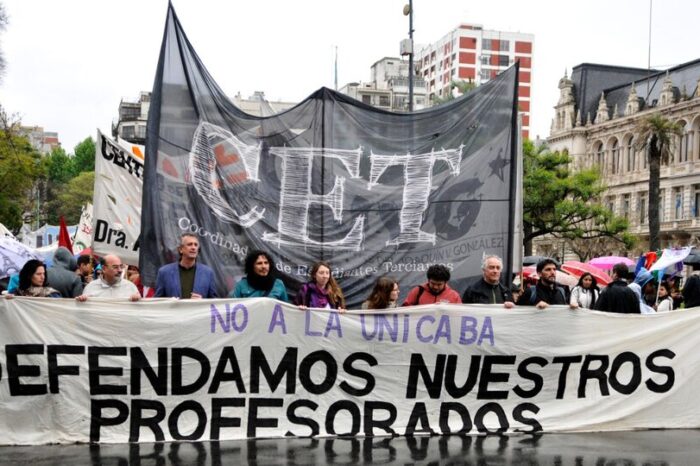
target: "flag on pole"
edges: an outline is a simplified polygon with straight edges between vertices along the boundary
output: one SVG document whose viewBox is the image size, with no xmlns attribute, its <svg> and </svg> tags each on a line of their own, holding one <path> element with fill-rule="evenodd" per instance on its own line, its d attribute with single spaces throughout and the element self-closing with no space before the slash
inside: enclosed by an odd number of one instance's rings
<svg viewBox="0 0 700 466">
<path fill-rule="evenodd" d="M 59 247 L 65 247 L 73 254 L 72 244 L 68 230 L 65 220 L 63 216 L 60 216 L 60 228 L 59 232 L 58 243 Z"/>
</svg>

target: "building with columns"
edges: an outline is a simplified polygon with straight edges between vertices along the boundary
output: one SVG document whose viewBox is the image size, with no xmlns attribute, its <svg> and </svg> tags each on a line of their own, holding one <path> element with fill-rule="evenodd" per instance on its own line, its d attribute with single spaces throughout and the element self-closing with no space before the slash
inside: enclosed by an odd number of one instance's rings
<svg viewBox="0 0 700 466">
<path fill-rule="evenodd" d="M 570 78 L 566 74 L 559 82 L 560 94 L 547 143 L 552 151 L 566 151 L 572 158 L 575 167 L 599 167 L 603 181 L 607 187 L 602 201 L 616 214 L 628 218 L 631 232 L 641 238 L 635 251 L 599 251 L 624 255 L 636 255 L 648 247 L 648 157 L 644 149 L 638 150 L 635 129 L 641 120 L 652 114 L 658 113 L 682 126 L 683 134 L 676 138 L 671 161 L 661 166 L 660 237 L 662 247 L 700 244 L 700 59 L 661 71 L 583 63 L 574 67 Z"/>
</svg>

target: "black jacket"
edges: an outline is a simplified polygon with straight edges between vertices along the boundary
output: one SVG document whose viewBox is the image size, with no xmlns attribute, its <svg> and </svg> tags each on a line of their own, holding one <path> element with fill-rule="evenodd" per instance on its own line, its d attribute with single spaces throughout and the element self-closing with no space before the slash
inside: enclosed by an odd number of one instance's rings
<svg viewBox="0 0 700 466">
<path fill-rule="evenodd" d="M 627 286 L 627 282 L 623 280 L 616 280 L 608 285 L 601 293 L 599 298 L 595 305 L 595 310 L 618 313 L 633 313 L 640 314 L 640 303 L 635 293 Z"/>
<path fill-rule="evenodd" d="M 517 302 L 518 305 L 533 306 L 542 301 L 543 301 L 551 305 L 564 305 L 568 304 L 568 298 L 565 289 L 557 285 L 551 288 L 542 284 L 539 280 L 536 286 L 532 286 L 525 290 Z M 533 293 L 535 293 L 534 300 L 533 297 Z"/>
<path fill-rule="evenodd" d="M 685 308 L 688 308 L 700 306 L 700 276 L 696 275 L 691 275 L 687 280 L 683 288 L 682 293 L 685 304 Z"/>
<path fill-rule="evenodd" d="M 488 304 L 500 304 L 513 301 L 511 291 L 499 282 L 495 285 L 492 285 L 486 282 L 482 277 L 467 287 L 462 297 L 462 302 L 465 303 Z"/>
</svg>

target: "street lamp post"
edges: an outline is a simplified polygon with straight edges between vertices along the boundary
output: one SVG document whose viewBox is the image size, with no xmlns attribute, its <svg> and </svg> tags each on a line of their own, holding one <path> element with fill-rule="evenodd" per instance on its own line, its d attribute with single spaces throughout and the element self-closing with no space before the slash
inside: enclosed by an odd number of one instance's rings
<svg viewBox="0 0 700 466">
<path fill-rule="evenodd" d="M 408 54 L 409 58 L 408 89 L 409 94 L 408 96 L 409 102 L 408 106 L 409 112 L 413 112 L 413 106 L 414 76 L 414 60 L 413 37 L 413 15 L 412 0 L 409 0 L 408 4 L 404 6 L 403 11 L 404 15 L 409 17 L 409 47 Z"/>
</svg>

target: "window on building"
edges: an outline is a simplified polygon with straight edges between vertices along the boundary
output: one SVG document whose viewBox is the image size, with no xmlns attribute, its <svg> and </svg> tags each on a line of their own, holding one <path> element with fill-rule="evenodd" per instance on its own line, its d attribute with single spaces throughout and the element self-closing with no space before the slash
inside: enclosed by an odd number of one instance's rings
<svg viewBox="0 0 700 466">
<path fill-rule="evenodd" d="M 120 136 L 124 139 L 134 139 L 135 135 L 135 129 L 133 125 L 122 125 L 121 129 L 121 133 Z"/>
<path fill-rule="evenodd" d="M 499 66 L 503 67 L 507 67 L 509 64 L 509 57 L 506 55 L 499 55 Z"/>
<path fill-rule="evenodd" d="M 681 162 L 687 162 L 689 159 L 689 147 L 691 147 L 692 142 L 691 132 L 685 131 L 681 138 L 681 154 L 680 156 Z"/>
<path fill-rule="evenodd" d="M 503 40 L 499 41 L 499 47 L 500 51 L 509 51 L 510 49 L 510 42 L 506 40 Z"/>
<path fill-rule="evenodd" d="M 696 218 L 700 218 L 700 184 L 694 184 L 693 187 L 693 200 L 691 210 L 692 217 Z"/>
<path fill-rule="evenodd" d="M 646 192 L 640 194 L 639 201 L 639 223 L 644 226 L 647 222 L 648 207 L 647 200 L 648 196 Z"/>
<path fill-rule="evenodd" d="M 490 78 L 490 74 L 489 70 L 481 70 L 480 73 L 480 78 L 482 83 L 483 83 L 487 82 Z"/>
<path fill-rule="evenodd" d="M 369 95 L 362 95 L 362 102 L 366 104 L 371 105 L 371 96 Z"/>
<path fill-rule="evenodd" d="M 623 196 L 622 215 L 625 219 L 629 219 L 630 207 L 630 194 L 626 194 Z"/>
<path fill-rule="evenodd" d="M 673 189 L 674 209 L 674 219 L 679 220 L 683 219 L 683 187 L 677 187 Z"/>
<path fill-rule="evenodd" d="M 620 172 L 620 152 L 618 142 L 616 139 L 613 143 L 611 150 L 612 166 L 612 174 L 616 174 Z"/>
<path fill-rule="evenodd" d="M 491 56 L 489 55 L 481 55 L 480 58 L 480 63 L 483 65 L 489 65 L 491 60 Z"/>
<path fill-rule="evenodd" d="M 598 166 L 599 170 L 601 174 L 604 173 L 604 161 L 605 163 L 603 144 L 599 142 L 595 150 L 595 162 Z"/>
<path fill-rule="evenodd" d="M 605 205 L 610 212 L 614 213 L 615 211 L 615 198 L 612 196 L 607 196 L 605 200 Z"/>
<path fill-rule="evenodd" d="M 665 191 L 666 190 L 662 189 L 659 192 L 659 199 L 658 203 L 659 209 L 659 221 L 663 223 L 666 219 L 665 212 Z"/>
<path fill-rule="evenodd" d="M 490 39 L 483 39 L 482 42 L 482 49 L 485 50 L 492 50 L 492 40 Z"/>
<path fill-rule="evenodd" d="M 631 172 L 635 170 L 636 160 L 636 153 L 633 142 L 633 138 L 630 138 L 627 143 L 627 172 Z"/>
<path fill-rule="evenodd" d="M 389 107 L 390 105 L 389 96 L 384 95 L 380 95 L 382 96 L 379 96 L 379 105 L 385 107 Z"/>
</svg>

